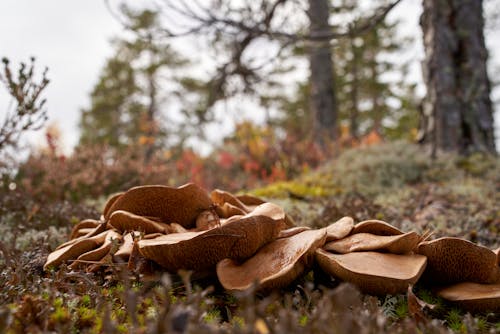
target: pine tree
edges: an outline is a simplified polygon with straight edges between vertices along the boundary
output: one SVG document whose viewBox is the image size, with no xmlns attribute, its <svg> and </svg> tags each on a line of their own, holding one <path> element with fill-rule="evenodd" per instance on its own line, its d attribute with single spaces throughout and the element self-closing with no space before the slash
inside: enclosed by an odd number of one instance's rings
<svg viewBox="0 0 500 334">
<path fill-rule="evenodd" d="M 340 40 L 335 49 L 336 63 L 337 86 L 339 101 L 340 116 L 344 123 L 349 124 L 349 133 L 354 139 L 371 131 L 386 137 L 406 137 L 410 130 L 418 126 L 418 120 L 417 103 L 415 99 L 415 85 L 405 82 L 408 63 L 397 63 L 390 59 L 390 55 L 402 53 L 405 47 L 410 43 L 409 39 L 401 38 L 396 35 L 399 22 L 389 23 L 382 21 L 368 32 Z M 355 11 L 358 6 L 358 0 L 348 0 L 344 4 L 349 11 Z M 399 77 L 397 80 L 384 78 L 389 73 Z"/>
<path fill-rule="evenodd" d="M 408 63 L 395 63 L 389 56 L 401 52 L 410 41 L 405 39 L 397 38 L 396 33 L 399 22 L 389 23 L 382 21 L 370 30 L 362 34 L 358 34 L 339 39 L 332 49 L 334 66 L 335 88 L 339 113 L 339 120 L 351 137 L 357 138 L 364 135 L 373 130 L 383 137 L 392 138 L 407 138 L 414 135 L 418 124 L 417 102 L 415 96 L 415 85 L 405 82 Z M 293 99 L 283 96 L 278 97 L 278 108 L 282 111 L 281 118 L 278 123 L 285 128 L 291 128 L 293 132 L 305 134 L 312 130 L 309 125 L 311 116 L 307 112 L 310 97 L 308 83 L 302 83 L 297 86 Z M 331 17 L 336 21 L 340 21 L 347 15 L 354 15 L 359 9 L 358 0 L 346 0 L 332 10 Z M 391 72 L 397 76 L 397 80 L 387 81 L 382 77 Z"/>
<path fill-rule="evenodd" d="M 105 144 L 118 148 L 130 145 L 138 145 L 143 148 L 145 159 L 149 160 L 154 152 L 165 144 L 168 133 L 166 126 L 161 122 L 161 110 L 166 94 L 161 85 L 160 79 L 168 68 L 175 68 L 186 63 L 162 38 L 158 38 L 159 22 L 158 13 L 150 10 L 135 11 L 127 7 L 123 7 L 122 11 L 127 21 L 127 26 L 133 37 L 118 39 L 114 41 L 115 53 L 107 62 L 96 85 L 91 94 L 91 106 L 87 109 L 82 110 L 80 126 L 81 132 L 80 145 L 95 143 Z"/>
</svg>

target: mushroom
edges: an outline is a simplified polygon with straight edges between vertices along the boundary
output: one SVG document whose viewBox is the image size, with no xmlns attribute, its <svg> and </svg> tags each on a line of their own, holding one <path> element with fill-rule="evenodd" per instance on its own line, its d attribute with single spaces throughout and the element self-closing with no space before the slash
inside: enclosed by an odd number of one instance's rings
<svg viewBox="0 0 500 334">
<path fill-rule="evenodd" d="M 103 222 L 100 222 L 95 228 L 91 230 L 86 234 L 70 240 L 60 245 L 55 249 L 57 250 L 78 242 L 85 239 L 91 238 L 103 232 L 107 229 L 107 224 Z"/>
<path fill-rule="evenodd" d="M 217 205 L 215 210 L 218 215 L 223 218 L 228 218 L 235 215 L 245 215 L 247 212 L 240 208 L 231 204 L 226 202 L 221 205 Z"/>
<path fill-rule="evenodd" d="M 220 225 L 220 219 L 216 212 L 213 211 L 215 210 L 205 210 L 200 213 L 196 219 L 196 230 L 200 231 L 207 230 L 214 228 Z"/>
<path fill-rule="evenodd" d="M 113 261 L 119 263 L 128 262 L 130 255 L 131 255 L 134 243 L 134 239 L 137 237 L 136 232 L 131 232 L 124 235 L 122 244 L 120 246 L 113 256 Z"/>
<path fill-rule="evenodd" d="M 311 230 L 311 228 L 307 226 L 296 226 L 298 227 L 294 227 L 283 230 L 280 232 L 277 238 L 288 238 L 305 231 Z"/>
<path fill-rule="evenodd" d="M 242 263 L 232 259 L 225 259 L 219 262 L 216 268 L 218 278 L 223 287 L 229 290 L 244 290 L 250 288 L 254 283 L 258 283 L 260 289 L 268 289 L 285 287 L 298 277 L 307 268 L 311 266 L 314 259 L 314 253 L 317 248 L 324 244 L 326 237 L 326 229 L 310 230 L 301 232 L 290 237 L 280 238 L 275 240 L 263 247 L 253 256 Z"/>
<path fill-rule="evenodd" d="M 248 194 L 244 194 L 236 196 L 237 199 L 247 206 L 257 206 L 266 202 L 266 201 L 256 196 L 255 196 Z"/>
<path fill-rule="evenodd" d="M 79 240 L 77 239 L 73 239 L 77 241 L 64 247 L 56 249 L 55 251 L 49 254 L 46 262 L 44 266 L 44 270 L 46 270 L 50 267 L 56 267 L 66 261 L 73 260 L 77 258 L 81 255 L 94 249 L 104 243 L 108 234 L 108 231 L 105 231 L 97 235 Z"/>
<path fill-rule="evenodd" d="M 389 254 L 374 252 L 356 252 L 344 254 L 334 254 L 319 248 L 316 252 L 316 260 L 322 270 L 334 277 L 355 284 L 362 292 L 374 295 L 397 294 L 406 292 L 408 286 L 416 283 L 425 269 L 426 263 L 426 257 L 418 254 L 405 255 Z"/>
<path fill-rule="evenodd" d="M 108 217 L 109 216 L 109 212 L 112 206 L 124 193 L 125 192 L 117 192 L 119 193 L 112 194 L 107 200 L 104 207 L 103 211 L 103 215 L 104 217 Z"/>
<path fill-rule="evenodd" d="M 147 234 L 154 233 L 168 233 L 169 229 L 169 225 L 160 222 L 156 222 L 145 217 L 141 216 L 122 210 L 117 210 L 110 214 L 108 223 L 117 230 L 121 232 L 130 231 L 138 231 L 143 232 Z"/>
<path fill-rule="evenodd" d="M 413 251 L 416 247 L 420 240 L 420 236 L 415 232 L 409 232 L 404 234 L 391 236 L 383 236 L 366 233 L 361 233 L 353 234 L 345 238 L 327 243 L 323 248 L 323 249 L 343 254 L 352 252 L 367 251 L 373 250 L 384 251 L 395 254 L 404 254 Z"/>
<path fill-rule="evenodd" d="M 471 312 L 483 312 L 490 311 L 496 313 L 500 312 L 500 283 L 492 284 L 481 284 L 468 282 L 464 282 L 442 288 L 437 291 L 437 295 Z"/>
<path fill-rule="evenodd" d="M 104 241 L 101 246 L 97 248 L 82 254 L 69 266 L 72 269 L 76 268 L 83 263 L 90 261 L 99 261 L 109 253 L 112 247 L 114 242 L 118 240 L 121 241 L 122 237 L 120 234 L 112 230 L 104 232 L 106 235 Z"/>
<path fill-rule="evenodd" d="M 355 225 L 353 230 L 352 230 L 351 234 L 362 233 L 369 233 L 384 236 L 399 235 L 405 233 L 393 226 L 383 221 L 379 220 L 366 220 L 359 223 Z"/>
<path fill-rule="evenodd" d="M 327 235 L 326 242 L 341 239 L 349 235 L 353 229 L 354 225 L 354 220 L 350 217 L 344 217 L 330 225 L 326 229 Z"/>
<path fill-rule="evenodd" d="M 242 260 L 249 258 L 263 245 L 275 239 L 284 226 L 284 222 L 265 216 L 254 216 L 248 215 L 240 219 L 228 222 L 220 227 L 205 231 L 178 233 L 170 234 L 149 240 L 139 240 L 138 247 L 140 252 L 144 257 L 154 261 L 171 272 L 176 272 L 180 269 L 185 269 L 199 271 L 211 268 L 222 259 L 227 258 Z"/>
<path fill-rule="evenodd" d="M 132 188 L 126 192 L 121 196 L 112 204 L 110 209 L 106 212 L 105 219 L 109 219 L 112 213 L 118 210 L 123 210 L 141 216 L 156 217 L 161 221 L 167 223 L 175 222 L 187 228 L 194 227 L 198 214 L 204 210 L 209 209 L 212 203 L 207 193 L 203 189 L 192 183 L 190 183 L 177 188 L 159 185 L 141 186 Z"/>
<path fill-rule="evenodd" d="M 419 243 L 417 253 L 424 255 L 428 258 L 428 265 L 423 278 L 437 284 L 452 284 L 461 282 L 490 283 L 494 283 L 498 281 L 500 277 L 500 270 L 496 254 L 491 250 L 485 247 L 478 245 L 466 240 L 452 237 L 445 237 L 430 241 L 426 241 Z"/>
<path fill-rule="evenodd" d="M 218 205 L 221 206 L 225 203 L 229 203 L 229 204 L 242 210 L 246 213 L 253 211 L 249 208 L 235 196 L 232 194 L 228 192 L 219 189 L 215 189 L 210 193 L 210 197 L 213 202 Z"/>
<path fill-rule="evenodd" d="M 71 232 L 70 235 L 70 239 L 74 239 L 78 237 L 86 234 L 98 226 L 101 222 L 97 220 L 91 219 L 85 219 L 80 222 L 73 227 Z"/>
</svg>

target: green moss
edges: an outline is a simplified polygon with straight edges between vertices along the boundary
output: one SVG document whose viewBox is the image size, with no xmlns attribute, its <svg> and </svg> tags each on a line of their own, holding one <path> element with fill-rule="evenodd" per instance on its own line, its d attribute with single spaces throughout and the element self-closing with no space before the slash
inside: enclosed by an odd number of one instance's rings
<svg viewBox="0 0 500 334">
<path fill-rule="evenodd" d="M 294 196 L 301 197 L 322 197 L 329 196 L 333 194 L 332 190 L 327 188 L 320 185 L 308 184 L 303 183 L 299 180 L 300 181 L 285 181 L 277 182 L 263 188 L 256 189 L 251 192 L 257 196 L 279 198 Z"/>
<path fill-rule="evenodd" d="M 215 309 L 208 311 L 203 317 L 203 319 L 206 323 L 211 324 L 216 324 L 220 322 L 221 318 L 220 311 L 216 309 Z"/>
</svg>

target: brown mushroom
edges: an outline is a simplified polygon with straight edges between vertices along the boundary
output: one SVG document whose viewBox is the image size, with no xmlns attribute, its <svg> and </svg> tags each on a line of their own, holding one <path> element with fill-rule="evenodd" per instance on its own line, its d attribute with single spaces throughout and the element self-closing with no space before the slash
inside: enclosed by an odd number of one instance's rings
<svg viewBox="0 0 500 334">
<path fill-rule="evenodd" d="M 105 231 L 93 237 L 85 238 L 80 240 L 76 239 L 77 241 L 66 246 L 61 248 L 56 249 L 55 251 L 49 254 L 46 262 L 44 266 L 44 270 L 46 270 L 50 267 L 56 267 L 64 262 L 78 258 L 80 255 L 90 251 L 100 246 L 106 239 L 107 234 L 108 236 L 108 231 Z"/>
<path fill-rule="evenodd" d="M 69 267 L 72 269 L 79 267 L 82 264 L 84 264 L 89 261 L 98 261 L 100 260 L 109 253 L 114 243 L 112 242 L 121 241 L 122 237 L 120 234 L 112 230 L 104 232 L 106 235 L 104 241 L 100 247 L 84 253 L 79 256 Z"/>
<path fill-rule="evenodd" d="M 167 223 L 175 222 L 187 228 L 195 227 L 196 217 L 204 210 L 209 209 L 212 203 L 207 193 L 203 189 L 192 183 L 190 183 L 177 188 L 159 185 L 141 186 L 132 188 L 119 197 L 111 206 L 105 218 L 109 219 L 111 214 L 118 210 L 123 210 L 140 216 L 151 217 L 156 217 L 161 221 Z"/>
<path fill-rule="evenodd" d="M 359 223 L 355 225 L 353 230 L 352 230 L 351 234 L 362 233 L 369 233 L 384 236 L 399 235 L 405 233 L 393 226 L 383 221 L 379 220 L 366 220 Z"/>
<path fill-rule="evenodd" d="M 166 234 L 169 230 L 169 226 L 170 225 L 153 221 L 145 217 L 141 216 L 122 210 L 117 210 L 110 214 L 108 223 L 117 230 L 121 232 L 132 231 L 138 231 L 143 232 L 147 234 L 154 233 L 162 233 Z"/>
<path fill-rule="evenodd" d="M 451 284 L 463 282 L 486 283 L 484 284 L 494 283 L 500 278 L 498 262 L 496 254 L 491 250 L 463 239 L 451 237 L 445 237 L 434 240 L 422 242 L 418 245 L 417 252 L 428 257 L 428 264 L 425 272 L 423 278 L 436 284 Z"/>
<path fill-rule="evenodd" d="M 311 230 L 311 228 L 307 226 L 298 226 L 296 227 L 292 227 L 281 231 L 277 238 L 288 238 L 305 231 Z"/>
<path fill-rule="evenodd" d="M 481 284 L 468 282 L 464 282 L 442 288 L 437 291 L 437 295 L 471 312 L 484 312 L 488 311 L 500 313 L 500 283 L 494 284 Z"/>
<path fill-rule="evenodd" d="M 426 263 L 426 257 L 418 254 L 404 255 L 390 254 L 375 252 L 356 252 L 344 254 L 334 254 L 319 248 L 316 252 L 316 259 L 322 270 L 334 277 L 355 284 L 362 292 L 374 295 L 397 294 L 406 292 L 408 286 L 416 283 L 425 269 Z"/>
<path fill-rule="evenodd" d="M 57 250 L 78 242 L 85 239 L 91 238 L 103 232 L 107 229 L 107 224 L 103 222 L 100 222 L 95 228 L 91 230 L 86 234 L 70 240 L 60 245 L 55 249 Z"/>
<path fill-rule="evenodd" d="M 323 248 L 323 249 L 337 253 L 343 254 L 353 252 L 377 250 L 380 251 L 386 251 L 395 254 L 404 254 L 413 251 L 416 247 L 420 240 L 420 236 L 415 232 L 409 232 L 404 234 L 391 236 L 383 236 L 366 233 L 361 233 L 353 234 L 345 238 L 327 243 Z"/>
<path fill-rule="evenodd" d="M 104 217 L 108 217 L 109 216 L 109 212 L 112 206 L 124 193 L 125 192 L 120 192 L 110 195 L 106 202 L 104 208 L 102 212 Z"/>
<path fill-rule="evenodd" d="M 266 202 L 266 201 L 256 196 L 255 196 L 248 194 L 242 194 L 236 196 L 237 199 L 247 206 L 257 206 Z"/>
<path fill-rule="evenodd" d="M 150 240 L 139 240 L 138 245 L 139 250 L 143 256 L 154 261 L 171 272 L 176 272 L 180 269 L 185 269 L 199 271 L 211 268 L 222 259 L 227 258 L 242 260 L 249 258 L 263 245 L 275 239 L 284 226 L 283 222 L 274 220 L 266 216 L 246 216 L 240 219 L 226 223 L 220 227 L 206 231 L 178 233 L 170 234 Z"/>
<path fill-rule="evenodd" d="M 71 232 L 70 235 L 70 239 L 74 239 L 78 237 L 86 234 L 97 227 L 101 222 L 98 220 L 90 219 L 86 219 L 81 221 L 73 227 Z"/>
<path fill-rule="evenodd" d="M 243 263 L 237 261 L 232 259 L 224 259 L 217 264 L 217 275 L 219 280 L 223 287 L 229 290 L 244 290 L 250 288 L 254 283 L 258 283 L 260 289 L 269 289 L 285 287 L 298 277 L 304 270 L 312 265 L 315 250 L 325 242 L 326 238 L 326 232 L 324 228 L 319 230 L 314 230 L 304 231 L 287 238 L 282 238 L 275 240 L 263 247 L 254 255 Z"/>
<path fill-rule="evenodd" d="M 134 243 L 134 240 L 136 236 L 135 232 L 131 232 L 124 235 L 122 244 L 120 246 L 113 256 L 113 261 L 118 263 L 123 262 L 128 262 L 130 255 L 131 255 Z"/>
<path fill-rule="evenodd" d="M 218 215 L 223 218 L 229 218 L 235 215 L 245 215 L 247 212 L 240 208 L 231 204 L 226 202 L 221 205 L 217 205 L 215 210 Z"/>
<path fill-rule="evenodd" d="M 212 201 L 216 204 L 220 206 L 224 206 L 224 203 L 228 203 L 235 207 L 236 207 L 242 210 L 246 213 L 250 212 L 252 210 L 249 208 L 234 195 L 226 191 L 221 190 L 219 189 L 215 189 L 210 193 L 210 197 Z"/>
<path fill-rule="evenodd" d="M 344 238 L 350 234 L 354 227 L 354 220 L 350 217 L 344 217 L 339 220 L 333 223 L 326 227 L 327 236 L 326 241 L 327 242 Z"/>
<path fill-rule="evenodd" d="M 201 212 L 198 216 L 196 220 L 196 230 L 198 231 L 202 231 L 211 229 L 219 226 L 220 224 L 220 219 L 216 212 L 213 211 L 215 210 L 206 210 Z"/>
</svg>

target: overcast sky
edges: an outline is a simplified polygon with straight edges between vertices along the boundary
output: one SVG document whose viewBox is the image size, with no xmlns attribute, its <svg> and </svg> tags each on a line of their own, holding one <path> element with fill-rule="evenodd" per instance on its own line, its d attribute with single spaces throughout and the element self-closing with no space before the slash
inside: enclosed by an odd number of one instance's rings
<svg viewBox="0 0 500 334">
<path fill-rule="evenodd" d="M 118 22 L 108 12 L 103 0 L 0 0 L 0 57 L 9 57 L 13 66 L 22 61 L 28 61 L 31 56 L 35 56 L 39 70 L 44 66 L 49 66 L 49 77 L 51 81 L 45 93 L 49 115 L 49 123 L 56 122 L 63 132 L 63 137 L 69 148 L 78 141 L 78 122 L 80 109 L 89 105 L 89 94 L 107 57 L 112 56 L 112 50 L 109 42 L 112 37 L 120 34 L 122 29 Z M 405 23 L 403 29 L 407 33 L 412 32 L 419 37 L 418 20 L 421 11 L 420 6 L 421 0 L 404 0 L 390 16 L 403 18 Z M 0 120 L 3 119 L 9 100 L 2 87 L 0 93 Z M 494 42 L 490 36 L 489 41 L 490 54 L 499 59 L 500 45 L 498 39 Z M 414 48 L 417 59 L 423 57 L 418 38 Z M 39 140 L 40 134 L 30 136 L 32 142 Z M 415 72 L 415 78 L 421 78 L 418 68 Z"/>
</svg>

